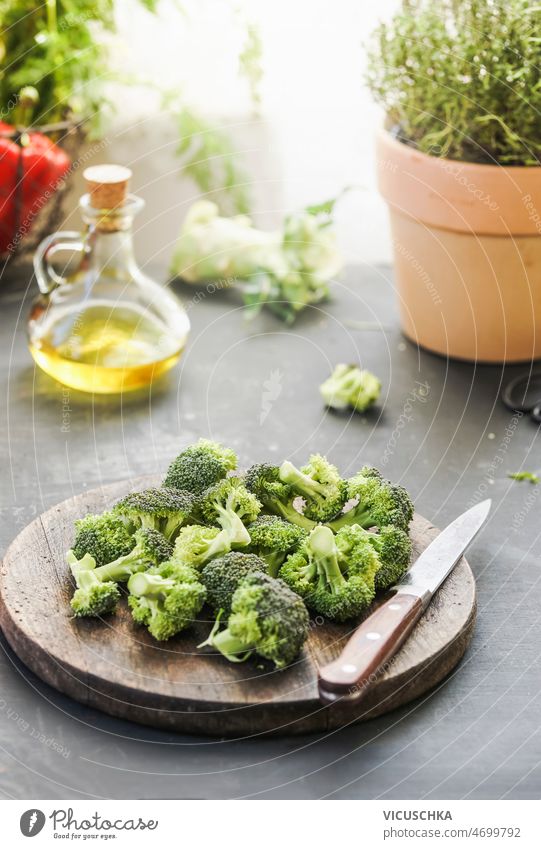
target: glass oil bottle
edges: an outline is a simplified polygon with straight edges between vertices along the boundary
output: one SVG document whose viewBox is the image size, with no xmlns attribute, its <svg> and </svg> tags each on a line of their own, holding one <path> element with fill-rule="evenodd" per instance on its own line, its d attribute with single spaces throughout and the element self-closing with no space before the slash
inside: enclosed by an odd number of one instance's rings
<svg viewBox="0 0 541 849">
<path fill-rule="evenodd" d="M 30 351 L 36 363 L 47 373 L 69 387 L 93 393 L 120 393 L 148 385 L 175 365 L 185 347 L 190 325 L 187 314 L 175 295 L 145 275 L 134 260 L 132 222 L 145 204 L 141 199 L 127 193 L 130 170 L 115 164 L 89 167 L 83 172 L 89 191 L 80 199 L 80 210 L 86 226 L 82 234 L 70 231 L 54 233 L 43 241 L 36 251 L 34 269 L 41 294 L 33 305 L 28 326 Z M 73 273 L 62 276 L 52 263 L 56 253 L 74 252 L 79 259 Z"/>
</svg>

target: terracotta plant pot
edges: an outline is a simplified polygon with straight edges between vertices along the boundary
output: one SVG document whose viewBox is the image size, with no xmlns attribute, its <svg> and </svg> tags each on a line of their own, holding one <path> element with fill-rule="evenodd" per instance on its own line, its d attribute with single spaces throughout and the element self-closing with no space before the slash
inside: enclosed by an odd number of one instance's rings
<svg viewBox="0 0 541 849">
<path fill-rule="evenodd" d="M 378 182 L 381 193 L 389 205 L 402 326 L 406 336 L 431 351 L 454 358 L 487 362 L 512 362 L 527 361 L 541 357 L 541 167 L 505 167 L 464 163 L 423 154 L 381 130 L 378 140 Z"/>
</svg>

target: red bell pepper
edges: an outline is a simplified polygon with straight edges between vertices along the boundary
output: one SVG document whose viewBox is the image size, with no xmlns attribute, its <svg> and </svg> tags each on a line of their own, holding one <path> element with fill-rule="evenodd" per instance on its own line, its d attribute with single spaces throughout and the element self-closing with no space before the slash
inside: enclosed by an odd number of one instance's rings
<svg viewBox="0 0 541 849">
<path fill-rule="evenodd" d="M 30 229 L 38 213 L 53 195 L 70 166 L 70 160 L 66 153 L 42 133 L 31 131 L 18 134 L 13 126 L 0 122 L 0 254 L 13 251 Z"/>
</svg>

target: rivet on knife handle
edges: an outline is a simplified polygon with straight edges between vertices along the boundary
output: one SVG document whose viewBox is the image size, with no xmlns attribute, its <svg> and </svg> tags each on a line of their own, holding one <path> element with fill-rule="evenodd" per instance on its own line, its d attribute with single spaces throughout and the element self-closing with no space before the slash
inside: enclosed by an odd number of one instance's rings
<svg viewBox="0 0 541 849">
<path fill-rule="evenodd" d="M 321 700 L 327 703 L 340 700 L 353 701 L 360 698 L 366 690 L 375 680 L 377 672 L 394 654 L 410 633 L 424 610 L 422 599 L 417 595 L 400 592 L 389 598 L 357 628 L 337 660 L 319 669 L 319 692 Z"/>
</svg>

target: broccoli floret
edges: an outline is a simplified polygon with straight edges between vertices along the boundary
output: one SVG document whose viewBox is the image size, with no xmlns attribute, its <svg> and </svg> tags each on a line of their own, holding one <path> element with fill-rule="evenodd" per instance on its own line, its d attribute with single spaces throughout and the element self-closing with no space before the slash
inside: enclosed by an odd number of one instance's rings
<svg viewBox="0 0 541 849">
<path fill-rule="evenodd" d="M 397 583 L 409 567 L 412 550 L 412 544 L 408 533 L 401 529 L 393 526 L 385 526 L 377 533 L 365 531 L 368 540 L 373 546 L 378 554 L 381 565 L 376 575 L 375 582 L 376 590 L 384 590 Z"/>
<path fill-rule="evenodd" d="M 199 495 L 206 489 L 226 476 L 228 472 L 237 468 L 237 458 L 235 452 L 218 443 L 201 438 L 195 445 L 190 446 L 180 453 L 170 465 L 164 481 L 164 486 L 187 491 Z"/>
<path fill-rule="evenodd" d="M 171 561 L 166 561 L 158 567 L 132 575 L 128 582 L 129 597 L 128 602 L 134 621 L 147 627 L 150 634 L 157 640 L 166 640 L 188 627 L 203 607 L 206 593 L 204 586 L 198 581 L 197 573 L 189 567 L 180 565 Z"/>
<path fill-rule="evenodd" d="M 246 554 L 242 552 L 232 552 L 211 561 L 202 569 L 200 579 L 207 591 L 207 601 L 217 614 L 222 609 L 225 615 L 229 616 L 233 596 L 240 582 L 249 574 L 253 572 L 259 572 L 266 573 L 267 569 L 266 563 L 260 558 L 254 554 Z"/>
<path fill-rule="evenodd" d="M 299 470 L 290 461 L 285 461 L 280 468 L 279 476 L 281 481 L 290 486 L 296 495 L 300 496 L 305 500 L 304 515 L 315 521 L 322 522 L 332 519 L 343 507 L 346 500 L 346 483 L 342 480 L 336 467 L 321 455 L 311 455 L 308 464 Z"/>
<path fill-rule="evenodd" d="M 376 527 L 380 528 L 389 525 L 393 525 L 406 531 L 413 516 L 414 508 L 409 495 L 404 487 L 392 483 L 382 478 L 376 470 L 369 467 L 363 469 L 356 475 L 348 481 L 347 492 L 348 501 L 353 499 L 357 502 L 355 506 L 332 521 L 327 522 L 328 526 L 336 531 L 345 526 L 353 524 L 358 524 L 365 528 Z"/>
<path fill-rule="evenodd" d="M 219 528 L 200 525 L 190 525 L 181 529 L 176 539 L 173 559 L 197 569 L 201 568 L 205 563 L 230 551 L 231 547 L 231 539 L 228 531 Z"/>
<path fill-rule="evenodd" d="M 247 526 L 251 539 L 248 549 L 266 561 L 268 572 L 272 577 L 276 577 L 286 557 L 295 551 L 307 536 L 307 531 L 277 516 L 267 515 L 260 515 L 255 522 Z"/>
<path fill-rule="evenodd" d="M 261 509 L 261 505 L 255 495 L 247 489 L 240 478 L 231 477 L 222 480 L 207 489 L 202 495 L 198 503 L 198 510 L 203 520 L 211 524 L 218 524 L 229 535 L 231 547 L 249 545 L 250 537 L 245 525 L 255 521 Z"/>
<path fill-rule="evenodd" d="M 99 616 L 113 611 L 120 597 L 120 591 L 116 583 L 127 581 L 132 574 L 156 565 L 171 556 L 173 548 L 161 533 L 152 529 L 139 529 L 132 538 L 132 549 L 129 553 L 96 568 L 96 561 L 90 554 L 86 554 L 82 559 L 78 559 L 72 549 L 67 554 L 67 560 L 77 585 L 71 604 L 76 616 Z"/>
<path fill-rule="evenodd" d="M 301 596 L 309 607 L 332 621 L 342 622 L 359 615 L 373 600 L 375 593 L 375 577 L 381 565 L 377 553 L 360 527 L 346 527 L 335 536 L 327 526 L 318 526 L 312 532 L 301 548 L 287 559 L 280 572 L 280 576 L 294 592 Z"/>
<path fill-rule="evenodd" d="M 338 410 L 350 408 L 360 412 L 365 410 L 374 404 L 379 397 L 381 389 L 381 381 L 367 370 L 362 370 L 356 365 L 338 364 L 332 374 L 320 387 L 321 394 L 326 405 L 331 408 Z"/>
<path fill-rule="evenodd" d="M 246 487 L 257 496 L 265 510 L 286 520 L 308 531 L 312 530 L 316 523 L 298 511 L 294 506 L 294 502 L 297 497 L 291 486 L 283 482 L 280 478 L 280 467 L 269 464 L 256 464 L 249 468 L 244 477 Z"/>
<path fill-rule="evenodd" d="M 138 492 L 130 493 L 118 502 L 113 509 L 115 513 L 142 527 L 155 529 L 171 540 L 175 537 L 181 526 L 190 519 L 194 506 L 194 496 L 188 492 L 163 487 L 161 488 L 152 488 Z"/>
<path fill-rule="evenodd" d="M 88 552 L 79 560 L 71 550 L 67 552 L 67 560 L 76 584 L 77 588 L 71 600 L 71 607 L 76 617 L 98 617 L 113 612 L 120 597 L 120 591 L 116 583 L 110 580 L 101 580 L 97 573 L 95 560 Z"/>
<path fill-rule="evenodd" d="M 133 548 L 133 536 L 130 530 L 120 517 L 108 512 L 98 515 L 90 514 L 75 522 L 76 533 L 72 551 L 78 560 L 82 559 L 86 553 L 91 554 L 98 567 L 127 553 Z"/>
<path fill-rule="evenodd" d="M 127 581 L 132 574 L 153 567 L 170 558 L 173 552 L 173 546 L 162 533 L 151 528 L 140 528 L 134 535 L 135 545 L 129 553 L 113 561 L 98 568 L 95 573 L 103 580 L 112 580 L 117 582 Z"/>
<path fill-rule="evenodd" d="M 242 580 L 233 595 L 232 610 L 225 630 L 219 631 L 220 617 L 204 645 L 211 645 L 232 662 L 243 662 L 253 653 L 271 661 L 279 668 L 286 666 L 297 657 L 308 634 L 309 622 L 308 613 L 302 600 L 281 581 L 261 573 L 251 573 Z"/>
</svg>

